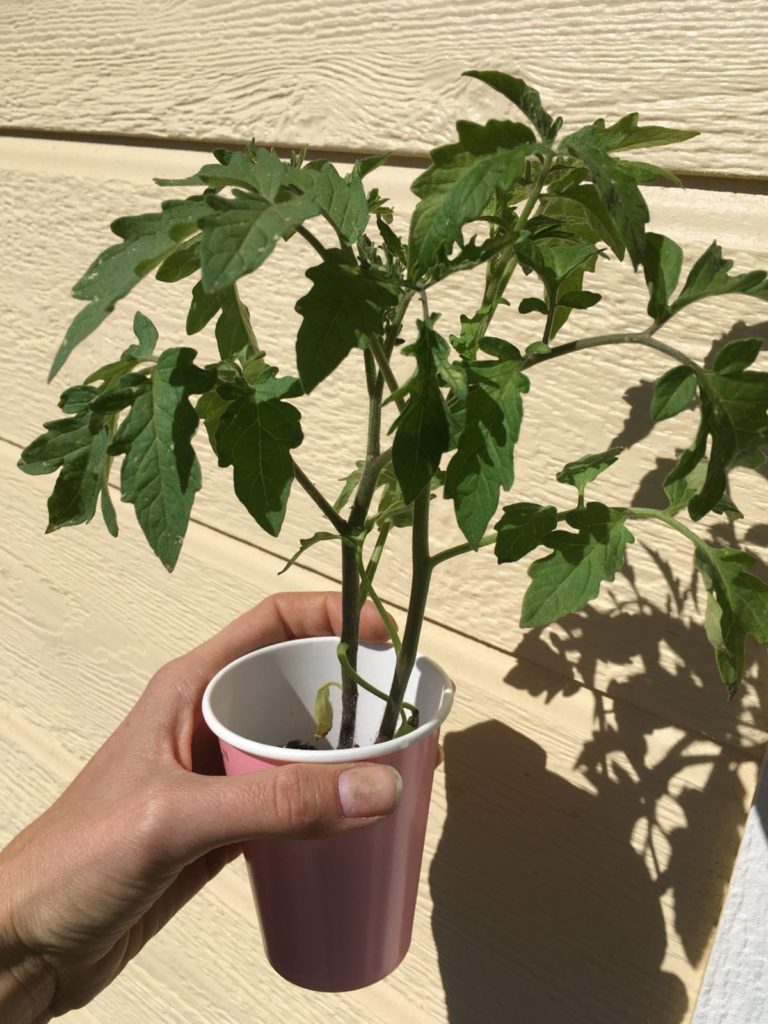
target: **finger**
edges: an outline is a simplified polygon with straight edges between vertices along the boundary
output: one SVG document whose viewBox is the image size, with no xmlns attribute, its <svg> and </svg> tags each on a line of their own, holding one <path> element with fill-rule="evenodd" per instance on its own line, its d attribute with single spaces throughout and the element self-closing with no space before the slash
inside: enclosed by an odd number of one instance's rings
<svg viewBox="0 0 768 1024">
<path fill-rule="evenodd" d="M 236 777 L 212 778 L 189 776 L 183 796 L 175 795 L 175 808 L 168 840 L 171 846 L 168 852 L 176 863 L 187 863 L 213 849 L 246 841 L 261 836 L 309 837 L 347 830 L 372 823 L 391 813 L 399 801 L 401 781 L 398 771 L 386 765 L 354 763 L 349 765 L 320 765 L 294 764 Z"/>
<path fill-rule="evenodd" d="M 271 596 L 224 628 L 218 634 L 180 659 L 184 671 L 205 683 L 226 664 L 251 651 L 287 640 L 304 637 L 338 635 L 341 630 L 342 612 L 341 595 L 336 592 L 308 592 L 304 593 L 283 593 Z M 373 605 L 367 601 L 360 615 L 360 638 L 365 641 L 383 642 L 388 639 L 386 626 Z"/>
</svg>

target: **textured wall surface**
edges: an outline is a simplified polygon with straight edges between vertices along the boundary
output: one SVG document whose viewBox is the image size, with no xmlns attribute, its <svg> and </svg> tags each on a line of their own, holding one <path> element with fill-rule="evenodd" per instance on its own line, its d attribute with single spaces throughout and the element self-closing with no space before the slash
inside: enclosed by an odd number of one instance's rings
<svg viewBox="0 0 768 1024">
<path fill-rule="evenodd" d="M 152 176 L 184 176 L 201 164 L 198 142 L 252 136 L 273 145 L 305 143 L 343 155 L 387 148 L 419 158 L 448 135 L 454 118 L 499 116 L 503 106 L 458 72 L 469 66 L 498 66 L 525 74 L 571 122 L 640 109 L 645 118 L 707 132 L 663 157 L 705 188 L 646 188 L 654 228 L 674 236 L 694 258 L 716 237 L 740 268 L 767 264 L 764 22 L 757 3 L 543 3 L 535 11 L 517 2 L 381 3 L 164 3 L 139 12 L 114 3 L 24 4 L 11 0 L 0 40 L 0 233 L 5 253 L 0 285 L 0 343 L 5 369 L 0 427 L 0 843 L 48 804 L 128 710 L 153 670 L 276 589 L 324 589 L 339 583 L 336 545 L 318 545 L 287 576 L 276 576 L 299 541 L 321 527 L 314 505 L 296 488 L 283 534 L 277 540 L 257 531 L 201 438 L 204 484 L 178 569 L 170 578 L 150 553 L 127 505 L 118 506 L 122 536 L 115 542 L 98 523 L 44 537 L 50 477 L 24 477 L 14 466 L 21 449 L 56 412 L 57 390 L 44 384 L 50 358 L 77 307 L 70 286 L 109 240 L 108 224 L 116 215 L 153 209 L 158 197 Z M 637 529 L 627 571 L 586 612 L 548 630 L 525 634 L 517 624 L 528 564 L 498 567 L 490 551 L 449 563 L 436 579 L 422 648 L 447 666 L 458 685 L 458 704 L 445 733 L 446 761 L 437 776 L 412 952 L 394 976 L 364 992 L 335 996 L 305 994 L 276 977 L 264 963 L 245 873 L 235 863 L 182 912 L 93 1004 L 63 1018 L 74 1023 L 303 1021 L 308 1016 L 354 1022 L 582 1024 L 682 1024 L 690 1020 L 740 840 L 768 728 L 764 656 L 748 649 L 748 683 L 738 700 L 726 702 L 703 630 L 702 590 L 692 574 L 690 555 L 653 527 Z M 650 430 L 650 384 L 670 363 L 628 347 L 564 358 L 535 371 L 519 450 L 515 500 L 559 500 L 566 494 L 554 474 L 569 459 L 619 443 L 629 448 L 594 492 L 604 501 L 654 503 L 667 462 L 696 429 L 692 413 Z M 358 385 L 350 372 L 304 401 L 303 467 L 330 493 L 360 453 L 351 442 L 365 421 Z M 312 251 L 294 237 L 243 288 L 260 342 L 285 371 L 294 366 L 295 302 L 306 290 Z M 166 344 L 184 343 L 182 286 L 147 281 L 73 357 L 60 377 L 62 388 L 127 345 L 135 308 L 152 315 Z M 724 296 L 676 319 L 663 338 L 700 358 L 729 337 L 768 335 L 764 303 Z M 646 326 L 644 288 L 627 267 L 610 268 L 611 296 L 590 317 L 588 333 Z M 718 526 L 712 536 L 765 552 L 768 479 L 743 472 L 733 491 L 749 525 Z M 382 594 L 401 617 L 408 590 L 407 547 L 399 538 L 381 572 Z M 400 159 L 372 179 L 406 216 L 415 168 Z M 434 295 L 446 334 L 479 287 L 469 275 L 454 290 Z M 459 540 L 446 502 L 434 508 L 435 550 Z M 515 342 L 534 340 L 533 327 L 504 312 L 495 329 Z M 234 928 L 252 937 L 245 957 L 227 944 Z M 206 332 L 192 342 L 213 354 L 213 336 Z M 562 339 L 584 333 L 576 316 Z"/>
</svg>

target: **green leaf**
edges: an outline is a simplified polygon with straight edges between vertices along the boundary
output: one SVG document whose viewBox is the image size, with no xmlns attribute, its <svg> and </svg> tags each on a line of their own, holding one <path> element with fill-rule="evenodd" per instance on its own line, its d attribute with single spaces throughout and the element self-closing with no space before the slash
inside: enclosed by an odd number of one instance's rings
<svg viewBox="0 0 768 1024">
<path fill-rule="evenodd" d="M 213 453 L 218 454 L 216 438 L 217 431 L 222 417 L 231 404 L 231 400 L 222 398 L 214 389 L 202 395 L 199 399 L 196 406 L 196 414 L 203 420 Z"/>
<path fill-rule="evenodd" d="M 311 290 L 296 303 L 296 310 L 303 318 L 298 332 L 296 346 L 298 372 L 305 392 L 309 393 L 337 367 L 354 347 L 364 345 L 369 337 L 383 333 L 386 314 L 395 304 L 397 296 L 393 286 L 362 273 L 351 257 L 339 250 L 327 250 L 323 262 L 307 271 L 307 275 L 313 283 Z"/>
<path fill-rule="evenodd" d="M 676 175 L 662 167 L 653 164 L 637 161 L 617 160 L 619 166 L 625 171 L 639 184 L 652 184 L 661 180 L 666 181 L 675 186 L 682 188 L 682 183 Z"/>
<path fill-rule="evenodd" d="M 594 185 L 578 180 L 562 192 L 558 191 L 553 195 L 551 191 L 543 197 L 545 209 L 567 223 L 584 241 L 594 243 L 603 240 L 611 249 L 619 260 L 623 260 L 625 253 L 625 246 L 621 236 L 607 207 Z M 580 174 L 587 173 L 579 167 Z"/>
<path fill-rule="evenodd" d="M 215 334 L 221 359 L 230 359 L 243 350 L 253 350 L 256 343 L 248 309 L 241 300 L 236 286 L 232 285 L 217 292 L 217 299 L 221 307 L 221 314 L 216 322 Z"/>
<path fill-rule="evenodd" d="M 101 506 L 102 516 L 108 531 L 112 537 L 117 537 L 119 532 L 116 511 L 109 491 L 108 482 L 105 476 L 101 492 Z"/>
<path fill-rule="evenodd" d="M 170 572 L 177 561 L 188 525 L 194 497 L 201 485 L 201 472 L 191 442 L 199 420 L 189 400 L 184 386 L 175 381 L 177 374 L 192 363 L 196 352 L 188 348 L 172 348 L 162 353 L 152 376 L 150 388 L 139 394 L 121 425 L 110 448 L 111 454 L 126 454 L 121 469 L 121 487 L 123 500 L 133 504 L 141 528 L 154 552 Z"/>
<path fill-rule="evenodd" d="M 593 125 L 580 130 L 564 140 L 561 146 L 581 161 L 587 169 L 598 193 L 610 216 L 616 231 L 626 247 L 635 268 L 642 263 L 645 255 L 645 226 L 649 219 L 649 210 L 632 174 L 606 152 L 600 130 Z"/>
<path fill-rule="evenodd" d="M 543 139 L 550 140 L 555 137 L 561 123 L 560 119 L 555 120 L 543 108 L 540 95 L 535 89 L 527 85 L 522 79 L 494 70 L 471 70 L 464 73 L 465 76 L 477 79 L 503 95 L 522 111 L 535 127 Z"/>
<path fill-rule="evenodd" d="M 684 476 L 668 477 L 663 486 L 669 502 L 668 510 L 673 516 L 687 506 L 691 499 L 701 491 L 706 478 L 708 462 L 703 458 Z M 731 521 L 744 518 L 743 514 L 733 502 L 728 494 L 724 493 L 712 511 L 723 514 Z"/>
<path fill-rule="evenodd" d="M 418 277 L 433 271 L 449 254 L 454 245 L 462 242 L 461 230 L 464 225 L 481 217 L 499 190 L 503 192 L 509 191 L 523 176 L 527 157 L 539 151 L 535 144 L 522 144 L 512 149 L 505 149 L 489 154 L 478 155 L 462 151 L 448 164 L 435 164 L 415 180 L 411 189 L 420 198 L 411 219 L 408 249 L 410 275 Z"/>
<path fill-rule="evenodd" d="M 521 625 L 532 628 L 546 625 L 580 609 L 597 596 L 603 581 L 611 582 L 624 563 L 626 545 L 635 539 L 625 525 L 627 509 L 611 509 L 599 503 L 591 502 L 584 509 L 569 513 L 566 521 L 579 532 L 556 530 L 548 535 L 547 544 L 554 549 L 551 554 L 534 562 L 528 570 L 531 581 L 523 602 Z"/>
<path fill-rule="evenodd" d="M 143 313 L 137 311 L 134 317 L 133 326 L 133 331 L 139 345 L 131 345 L 123 354 L 123 359 L 134 359 L 138 361 L 146 361 L 153 355 L 159 335 L 154 323 Z"/>
<path fill-rule="evenodd" d="M 442 455 L 448 450 L 450 439 L 447 409 L 437 381 L 434 348 L 442 348 L 446 343 L 433 329 L 434 316 L 429 322 L 419 322 L 419 335 L 412 348 L 417 360 L 417 371 L 408 383 L 409 396 L 406 405 L 391 428 L 395 435 L 392 452 L 392 463 L 406 503 L 410 504 L 429 485 L 438 469 Z"/>
<path fill-rule="evenodd" d="M 761 350 L 763 343 L 761 339 L 753 338 L 746 338 L 732 341 L 725 345 L 717 354 L 714 360 L 713 367 L 715 372 L 725 376 L 735 375 L 746 369 L 755 361 Z"/>
<path fill-rule="evenodd" d="M 84 412 L 89 409 L 92 399 L 97 396 L 99 392 L 97 388 L 86 385 L 76 385 L 65 390 L 61 395 L 58 404 L 64 413 L 77 415 Z"/>
<path fill-rule="evenodd" d="M 203 285 L 203 281 L 199 281 L 192 289 L 192 299 L 186 322 L 186 334 L 192 335 L 202 330 L 221 308 L 222 300 L 222 292 L 207 292 Z"/>
<path fill-rule="evenodd" d="M 380 476 L 377 486 L 381 485 L 381 493 L 375 517 L 375 523 L 378 528 L 389 525 L 399 528 L 412 526 L 413 517 L 413 507 L 404 500 L 398 479 L 390 467 L 386 467 Z"/>
<path fill-rule="evenodd" d="M 261 527 L 271 535 L 277 536 L 281 528 L 294 475 L 291 449 L 297 447 L 303 439 L 298 410 L 279 399 L 256 404 L 244 398 L 233 402 L 221 418 L 216 434 L 217 452 L 220 466 L 233 465 L 235 493 Z"/>
<path fill-rule="evenodd" d="M 342 489 L 333 504 L 334 509 L 339 512 L 345 508 L 355 491 L 360 481 L 364 464 L 363 460 L 358 460 L 354 469 L 344 478 Z"/>
<path fill-rule="evenodd" d="M 450 166 L 458 159 L 468 159 L 470 155 L 478 156 L 494 154 L 502 150 L 511 150 L 521 145 L 535 143 L 535 137 L 529 128 L 521 123 L 491 119 L 483 124 L 460 119 L 455 123 L 459 140 L 433 149 L 430 154 L 433 164 L 441 166 Z"/>
<path fill-rule="evenodd" d="M 511 487 L 514 480 L 514 449 L 518 440 L 523 413 L 522 395 L 528 390 L 529 382 L 512 361 L 504 361 L 491 366 L 473 366 L 468 374 L 469 390 L 466 405 L 466 419 L 456 452 L 448 464 L 444 491 L 445 497 L 453 500 L 458 525 L 471 545 L 477 548 L 491 519 L 497 510 L 500 491 Z"/>
<path fill-rule="evenodd" d="M 696 564 L 702 573 L 708 592 L 708 601 L 705 621 L 708 638 L 715 649 L 716 659 L 721 676 L 732 695 L 742 679 L 744 668 L 744 643 L 747 635 L 751 635 L 762 645 L 768 644 L 768 584 L 747 570 L 756 562 L 751 555 L 739 550 L 727 548 L 716 548 L 701 542 L 696 554 Z"/>
<path fill-rule="evenodd" d="M 617 461 L 623 450 L 621 447 L 615 447 L 603 452 L 588 455 L 567 464 L 557 473 L 556 478 L 558 482 L 569 484 L 577 488 L 580 499 L 583 495 L 586 486 Z"/>
<path fill-rule="evenodd" d="M 768 373 L 747 370 L 739 371 L 734 370 L 726 375 L 710 371 L 703 372 L 699 377 L 701 400 L 702 429 L 705 443 L 707 435 L 712 435 L 706 477 L 700 492 L 691 499 L 688 507 L 691 517 L 696 521 L 715 508 L 727 488 L 727 475 L 731 468 L 760 451 L 768 442 Z M 699 443 L 699 462 L 704 455 L 704 445 Z"/>
<path fill-rule="evenodd" d="M 612 144 L 610 148 L 615 151 L 663 146 L 679 143 L 697 137 L 700 133 L 696 131 L 673 129 L 655 125 L 638 125 L 638 114 L 634 113 L 627 116 L 606 131 L 618 137 L 616 143 Z"/>
<path fill-rule="evenodd" d="M 235 283 L 239 278 L 256 269 L 266 260 L 282 237 L 319 212 L 317 205 L 306 196 L 297 196 L 278 203 L 271 203 L 260 197 L 242 194 L 230 200 L 216 197 L 215 211 L 202 221 L 203 235 L 201 247 L 202 277 L 204 287 L 209 292 L 221 290 Z"/>
<path fill-rule="evenodd" d="M 182 243 L 161 263 L 155 275 L 157 280 L 167 283 L 173 283 L 189 276 L 200 269 L 200 250 L 201 234 L 196 235 Z"/>
<path fill-rule="evenodd" d="M 592 245 L 552 242 L 536 242 L 528 233 L 523 233 L 513 248 L 525 270 L 535 272 L 542 280 L 549 296 L 556 297 L 561 284 L 576 270 L 588 263 L 597 255 L 598 250 Z"/>
<path fill-rule="evenodd" d="M 112 225 L 112 231 L 124 239 L 121 243 L 109 247 L 92 264 L 73 289 L 73 296 L 90 301 L 74 318 L 54 359 L 49 376 L 49 381 L 57 374 L 75 347 L 93 332 L 110 314 L 118 301 L 122 298 L 159 263 L 180 245 L 188 235 L 196 230 L 198 222 L 208 211 L 200 196 L 179 202 L 166 202 L 161 212 L 117 219 Z"/>
<path fill-rule="evenodd" d="M 333 682 L 321 685 L 316 694 L 314 709 L 315 731 L 315 738 L 319 740 L 325 737 L 331 730 L 333 723 L 333 710 L 330 698 L 330 688 L 335 686 L 341 689 L 340 684 Z"/>
<path fill-rule="evenodd" d="M 689 407 L 693 401 L 696 393 L 697 383 L 696 373 L 690 366 L 678 365 L 666 372 L 655 381 L 651 405 L 651 417 L 656 423 L 677 415 Z"/>
<path fill-rule="evenodd" d="M 517 310 L 521 314 L 527 314 L 532 312 L 536 312 L 545 315 L 549 312 L 547 304 L 541 299 L 534 297 L 529 297 L 522 299 Z"/>
<path fill-rule="evenodd" d="M 573 309 L 587 309 L 592 307 L 602 300 L 602 296 L 600 294 L 584 290 L 576 290 L 566 292 L 558 296 L 557 305 Z"/>
<path fill-rule="evenodd" d="M 557 527 L 557 511 L 555 507 L 523 502 L 504 507 L 502 518 L 494 525 L 498 536 L 494 549 L 499 563 L 515 562 L 536 548 Z"/>
<path fill-rule="evenodd" d="M 299 542 L 299 548 L 290 558 L 278 573 L 279 576 L 288 571 L 293 565 L 297 563 L 303 554 L 310 548 L 321 542 L 330 541 L 341 541 L 342 539 L 339 534 L 326 531 L 319 531 L 309 538 L 302 538 Z"/>
<path fill-rule="evenodd" d="M 234 186 L 250 189 L 270 201 L 274 199 L 284 179 L 287 169 L 276 154 L 265 149 L 249 146 L 249 155 L 238 152 L 219 150 L 217 155 L 221 157 L 223 162 L 205 165 L 197 174 L 185 179 L 155 179 L 156 184 L 163 186 L 171 186 L 204 185 L 216 188 Z"/>
<path fill-rule="evenodd" d="M 315 172 L 304 171 L 303 190 L 308 198 L 313 200 L 335 227 L 343 240 L 350 244 L 356 243 L 365 230 L 368 220 L 369 213 L 367 200 L 360 176 L 353 173 L 344 179 L 329 161 Z"/>
<path fill-rule="evenodd" d="M 18 464 L 20 469 L 31 475 L 45 474 L 60 470 L 53 492 L 48 500 L 49 523 L 46 532 L 52 532 L 61 527 L 89 522 L 93 518 L 102 484 L 102 477 L 107 461 L 108 432 L 103 419 L 86 411 L 74 417 L 49 422 L 44 425 L 46 431 L 23 450 Z"/>
<path fill-rule="evenodd" d="M 373 171 L 387 162 L 392 153 L 385 153 L 383 154 L 375 154 L 365 157 L 359 158 L 353 165 L 352 173 L 358 177 L 363 178 Z"/>
<path fill-rule="evenodd" d="M 112 387 L 97 395 L 90 403 L 91 411 L 103 415 L 119 412 L 132 404 L 139 392 L 145 389 L 148 385 L 145 378 L 140 378 L 139 387 Z"/>
<path fill-rule="evenodd" d="M 768 300 L 768 293 L 764 294 L 761 286 L 765 284 L 767 275 L 765 271 L 757 270 L 742 274 L 732 275 L 728 273 L 733 266 L 733 260 L 723 259 L 721 247 L 714 241 L 696 262 L 688 275 L 684 287 L 670 309 L 670 315 L 677 313 L 688 304 L 712 296 L 733 293 L 751 294 L 756 297 Z"/>
<path fill-rule="evenodd" d="M 648 232 L 645 236 L 646 247 L 643 263 L 644 274 L 650 295 L 647 311 L 656 323 L 662 323 L 670 317 L 670 299 L 678 283 L 683 259 L 683 253 L 681 247 L 671 239 L 656 233 Z"/>
</svg>

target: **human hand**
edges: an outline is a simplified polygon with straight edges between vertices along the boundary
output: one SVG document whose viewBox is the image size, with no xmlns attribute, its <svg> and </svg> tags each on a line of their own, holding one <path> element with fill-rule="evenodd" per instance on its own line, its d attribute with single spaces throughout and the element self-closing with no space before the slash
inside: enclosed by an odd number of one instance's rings
<svg viewBox="0 0 768 1024">
<path fill-rule="evenodd" d="M 88 1003 L 204 884 L 240 853 L 242 842 L 257 835 L 314 835 L 362 826 L 391 811 L 397 803 L 399 776 L 389 766 L 292 765 L 234 778 L 223 778 L 218 742 L 204 724 L 199 706 L 206 684 L 223 665 L 252 650 L 296 637 L 339 634 L 341 619 L 340 595 L 328 593 L 282 594 L 268 599 L 197 648 L 158 670 L 131 712 L 51 808 L 16 837 L 0 855 L 0 885 L 4 906 L 0 913 L 0 1012 L 7 1024 L 36 1024 Z M 361 640 L 387 641 L 385 626 L 372 606 L 366 606 L 361 617 Z"/>
</svg>

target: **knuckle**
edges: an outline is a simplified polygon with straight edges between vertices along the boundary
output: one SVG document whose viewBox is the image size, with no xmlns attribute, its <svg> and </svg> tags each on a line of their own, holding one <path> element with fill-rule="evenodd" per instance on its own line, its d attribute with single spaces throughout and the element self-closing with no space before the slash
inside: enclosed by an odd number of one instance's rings
<svg viewBox="0 0 768 1024">
<path fill-rule="evenodd" d="M 281 831 L 297 834 L 319 831 L 331 816 L 328 812 L 327 801 L 324 797 L 324 788 L 318 774 L 301 765 L 289 765 L 276 771 L 271 791 L 272 811 Z"/>
<path fill-rule="evenodd" d="M 133 802 L 129 810 L 132 824 L 131 831 L 136 850 L 144 865 L 149 866 L 157 866 L 168 860 L 171 852 L 168 844 L 169 824 L 172 820 L 174 811 L 173 801 L 166 787 L 155 783 L 150 783 Z"/>
</svg>

